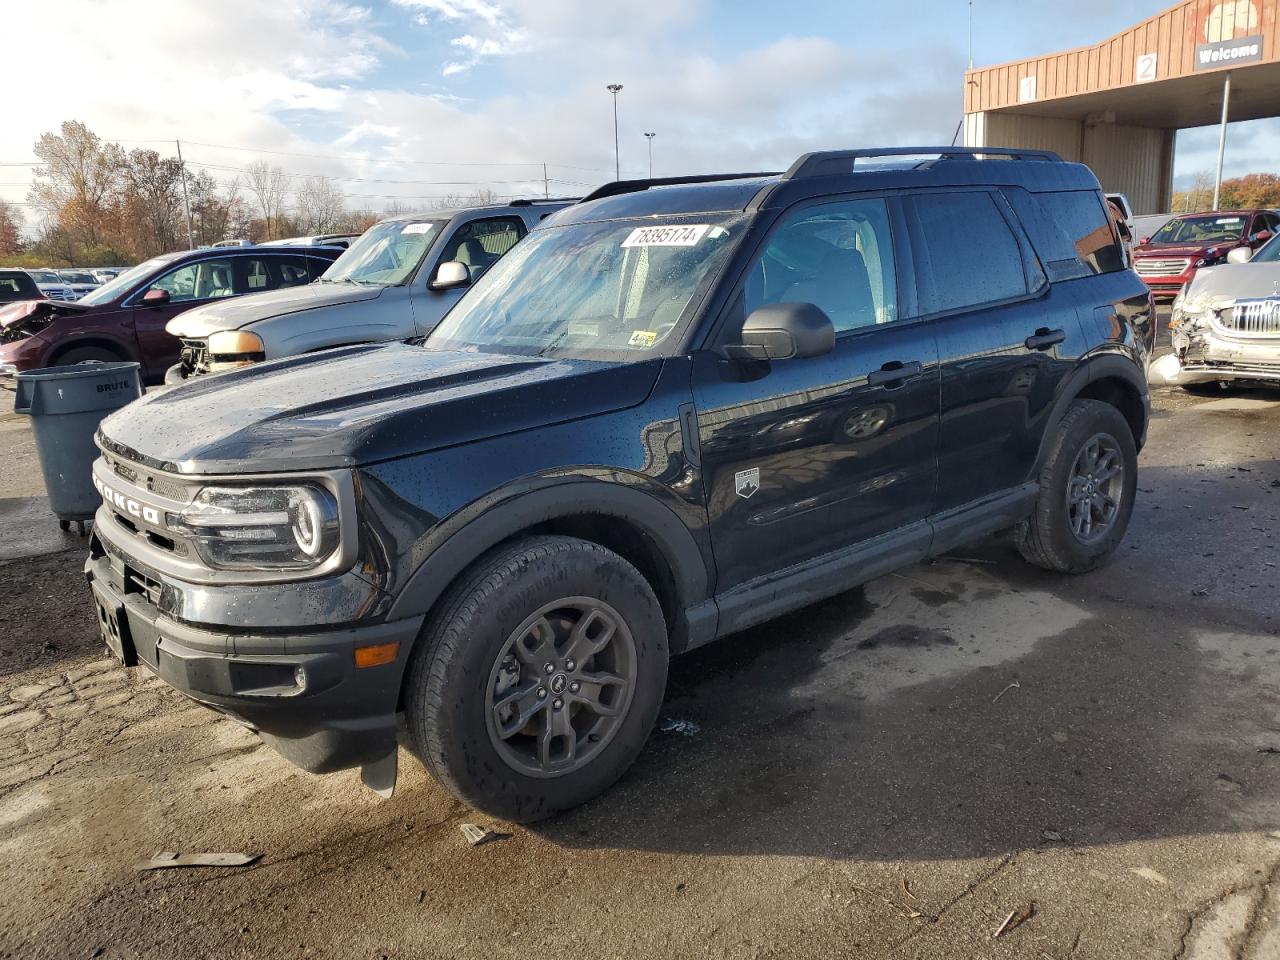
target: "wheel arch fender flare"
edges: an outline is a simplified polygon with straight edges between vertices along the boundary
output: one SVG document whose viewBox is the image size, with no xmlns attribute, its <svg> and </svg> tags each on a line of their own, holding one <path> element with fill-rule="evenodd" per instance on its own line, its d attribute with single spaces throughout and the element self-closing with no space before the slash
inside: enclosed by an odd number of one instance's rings
<svg viewBox="0 0 1280 960">
<path fill-rule="evenodd" d="M 1134 429 L 1135 443 L 1140 450 L 1145 441 L 1150 405 L 1148 384 L 1143 372 L 1130 357 L 1113 354 L 1102 354 L 1087 358 L 1064 378 L 1041 437 L 1033 475 L 1037 474 L 1049 453 L 1054 432 L 1072 403 L 1082 397 L 1095 397 L 1093 390 L 1105 381 L 1118 381 L 1138 400 L 1140 423 L 1135 423 L 1128 412 L 1121 410 Z"/>
<path fill-rule="evenodd" d="M 605 480 L 578 477 L 549 479 L 533 487 L 525 485 L 495 492 L 443 522 L 427 537 L 427 556 L 399 590 L 388 614 L 389 620 L 427 614 L 457 577 L 488 550 L 539 525 L 556 519 L 596 515 L 627 523 L 652 540 L 670 570 L 679 608 L 687 608 L 708 598 L 710 580 L 704 558 L 691 532 L 671 508 L 638 488 Z"/>
</svg>

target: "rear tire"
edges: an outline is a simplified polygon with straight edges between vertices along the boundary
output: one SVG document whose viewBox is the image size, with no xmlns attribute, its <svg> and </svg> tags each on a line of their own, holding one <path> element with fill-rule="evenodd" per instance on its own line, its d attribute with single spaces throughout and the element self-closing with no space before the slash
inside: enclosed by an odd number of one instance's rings
<svg viewBox="0 0 1280 960">
<path fill-rule="evenodd" d="M 106 348 L 94 346 L 85 346 L 83 347 L 73 347 L 57 355 L 53 362 L 57 365 L 72 365 L 84 363 L 107 362 L 116 362 L 122 360 L 118 354 Z"/>
<path fill-rule="evenodd" d="M 665 690 L 668 661 L 667 633 L 663 614 L 651 587 L 629 562 L 597 544 L 570 537 L 537 536 L 502 545 L 480 559 L 444 596 L 425 628 L 412 660 L 404 699 L 410 746 L 442 786 L 476 809 L 517 823 L 539 820 L 588 801 L 610 787 L 634 762 L 656 720 Z"/>
<path fill-rule="evenodd" d="M 1132 431 L 1122 414 L 1112 405 L 1092 399 L 1074 401 L 1056 428 L 1038 479 L 1040 490 L 1033 516 L 1022 526 L 1017 547 L 1024 558 L 1034 565 L 1057 572 L 1084 573 L 1105 564 L 1124 537 L 1136 495 L 1137 453 Z"/>
</svg>

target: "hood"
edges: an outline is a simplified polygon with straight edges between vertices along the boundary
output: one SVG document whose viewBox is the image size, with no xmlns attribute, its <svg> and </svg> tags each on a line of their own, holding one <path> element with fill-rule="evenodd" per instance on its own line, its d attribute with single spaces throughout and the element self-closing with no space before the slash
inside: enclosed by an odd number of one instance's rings
<svg viewBox="0 0 1280 960">
<path fill-rule="evenodd" d="M 1164 258 L 1169 257 L 1200 257 L 1210 248 L 1230 249 L 1240 245 L 1241 241 L 1226 240 L 1209 243 L 1170 243 L 1144 244 L 1135 247 L 1133 253 L 1135 257 L 1151 256 Z"/>
<path fill-rule="evenodd" d="M 435 351 L 404 343 L 341 348 L 268 362 L 237 371 L 197 378 L 170 390 L 150 394 L 111 415 L 100 425 L 101 441 L 109 449 L 160 469 L 191 474 L 292 471 L 361 465 L 627 408 L 646 400 L 661 368 L 662 360 L 626 363 Z"/>
<path fill-rule="evenodd" d="M 220 300 L 184 312 L 166 325 L 167 332 L 174 336 L 201 338 L 218 331 L 236 329 L 261 320 L 305 310 L 370 300 L 379 297 L 386 287 L 349 283 L 313 283 Z"/>
<path fill-rule="evenodd" d="M 1183 313 L 1195 313 L 1211 307 L 1216 308 L 1230 304 L 1242 299 L 1280 298 L 1280 262 L 1253 263 L 1248 262 L 1241 264 L 1228 263 L 1204 269 L 1198 272 L 1181 299 L 1179 305 Z"/>
<path fill-rule="evenodd" d="M 47 299 L 12 301 L 0 307 L 0 329 L 6 329 L 28 320 L 50 320 L 60 314 L 65 315 L 82 314 L 94 308 L 72 302 L 56 301 Z"/>
</svg>

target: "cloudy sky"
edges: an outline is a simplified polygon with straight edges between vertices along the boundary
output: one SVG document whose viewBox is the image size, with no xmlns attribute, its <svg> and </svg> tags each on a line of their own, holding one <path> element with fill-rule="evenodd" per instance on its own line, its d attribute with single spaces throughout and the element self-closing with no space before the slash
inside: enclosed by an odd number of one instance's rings
<svg viewBox="0 0 1280 960">
<path fill-rule="evenodd" d="M 257 158 L 270 160 L 294 175 L 338 176 L 351 204 L 381 208 L 394 197 L 411 206 L 485 185 L 501 195 L 541 191 L 542 163 L 547 163 L 553 194 L 578 193 L 613 176 L 613 133 L 609 82 L 625 85 L 618 102 L 623 175 L 647 173 L 645 131 L 653 131 L 655 174 L 784 168 L 803 150 L 854 145 L 949 142 L 960 119 L 960 95 L 968 41 L 968 0 L 920 0 L 915 4 L 840 0 L 333 0 L 48 0 L 5 5 L 6 35 L 29 38 L 5 49 L 9 88 L 0 135 L 0 198 L 24 201 L 33 141 L 65 119 L 80 119 L 105 138 L 172 154 L 171 140 L 181 138 L 188 161 L 228 180 Z M 976 0 L 974 58 L 979 66 L 1096 41 L 1164 7 L 1153 0 Z M 1234 126 L 1229 172 L 1268 168 L 1280 138 L 1277 121 Z M 1217 134 L 1211 129 L 1181 135 L 1179 178 L 1212 166 Z"/>
</svg>

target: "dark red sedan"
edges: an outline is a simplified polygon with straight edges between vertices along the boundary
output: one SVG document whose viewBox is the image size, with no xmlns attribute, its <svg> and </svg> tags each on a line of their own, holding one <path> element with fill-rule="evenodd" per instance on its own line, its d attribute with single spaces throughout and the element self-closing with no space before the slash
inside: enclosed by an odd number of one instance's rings
<svg viewBox="0 0 1280 960">
<path fill-rule="evenodd" d="M 1257 249 L 1280 229 L 1280 216 L 1270 210 L 1232 210 L 1178 216 L 1168 221 L 1149 238 L 1143 238 L 1133 252 L 1134 269 L 1157 296 L 1175 296 L 1194 276 L 1198 269 L 1223 263 L 1232 249 L 1243 246 Z"/>
<path fill-rule="evenodd" d="M 214 248 L 165 254 L 139 264 L 75 302 L 27 300 L 0 305 L 0 374 L 90 361 L 139 360 L 144 378 L 157 380 L 179 359 L 180 341 L 165 331 L 166 322 L 186 310 L 215 300 L 308 283 L 319 277 L 344 250 L 325 247 L 250 247 Z"/>
</svg>

